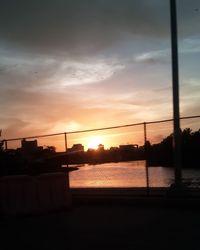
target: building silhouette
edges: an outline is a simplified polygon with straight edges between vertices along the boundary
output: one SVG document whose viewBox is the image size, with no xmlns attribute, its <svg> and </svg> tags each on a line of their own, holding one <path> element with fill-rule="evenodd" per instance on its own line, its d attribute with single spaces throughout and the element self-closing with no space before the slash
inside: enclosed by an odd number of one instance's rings
<svg viewBox="0 0 200 250">
<path fill-rule="evenodd" d="M 22 154 L 27 155 L 29 155 L 35 153 L 38 149 L 38 145 L 37 140 L 28 141 L 24 139 L 22 139 L 21 144 L 21 150 Z"/>
<path fill-rule="evenodd" d="M 79 143 L 80 144 L 73 144 L 72 148 L 70 148 L 69 147 L 68 152 L 74 153 L 78 152 L 76 153 L 80 152 L 84 152 L 84 146 L 83 145 Z"/>
</svg>

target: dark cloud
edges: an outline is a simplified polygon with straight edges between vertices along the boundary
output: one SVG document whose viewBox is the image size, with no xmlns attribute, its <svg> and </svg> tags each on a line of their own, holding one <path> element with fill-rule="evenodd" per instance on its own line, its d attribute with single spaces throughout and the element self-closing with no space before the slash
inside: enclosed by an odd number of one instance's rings
<svg viewBox="0 0 200 250">
<path fill-rule="evenodd" d="M 200 19 L 200 4 L 199 0 L 189 0 L 191 1 L 185 0 L 177 0 L 177 6 L 178 26 L 178 32 L 180 37 L 184 36 L 199 35 L 200 31 L 200 25 L 199 27 Z"/>
<path fill-rule="evenodd" d="M 123 39 L 124 31 L 136 35 L 141 34 L 149 36 L 163 35 L 169 32 L 169 10 L 168 1 L 150 0 L 152 1 L 140 0 L 86 0 L 59 0 L 55 1 L 47 0 L 20 0 L 16 1 L 6 0 L 1 2 L 0 17 L 0 37 L 3 41 L 8 42 L 19 47 L 38 50 L 43 52 L 47 51 L 56 52 L 64 50 L 69 53 L 73 52 L 74 54 L 82 52 L 96 51 L 105 47 L 119 39 Z"/>
<path fill-rule="evenodd" d="M 40 53 L 61 53 L 77 55 L 97 52 L 124 38 L 127 33 L 131 34 L 135 36 L 140 35 L 144 37 L 169 37 L 169 1 L 165 0 L 86 0 L 27 0 L 20 0 L 16 1 L 10 0 L 1 0 L 0 17 L 0 41 L 5 46 L 16 46 L 17 49 L 24 49 L 36 51 Z M 199 34 L 200 30 L 199 24 L 200 20 L 200 14 L 196 9 L 200 8 L 199 0 L 177 0 L 178 12 L 178 20 L 180 35 L 184 35 Z"/>
</svg>

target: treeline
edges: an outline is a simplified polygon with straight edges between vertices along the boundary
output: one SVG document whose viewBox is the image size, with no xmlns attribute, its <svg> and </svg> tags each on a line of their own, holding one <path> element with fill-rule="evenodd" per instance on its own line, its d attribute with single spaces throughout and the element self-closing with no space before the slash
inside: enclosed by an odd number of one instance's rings
<svg viewBox="0 0 200 250">
<path fill-rule="evenodd" d="M 182 162 L 182 166 L 186 168 L 200 168 L 200 130 L 194 132 L 189 128 L 187 128 L 182 131 L 181 132 L 181 144 Z M 157 165 L 166 166 L 173 166 L 173 133 L 162 140 L 160 143 L 151 145 L 148 141 L 146 145 L 147 158 L 149 165 L 153 165 L 153 166 Z"/>
</svg>

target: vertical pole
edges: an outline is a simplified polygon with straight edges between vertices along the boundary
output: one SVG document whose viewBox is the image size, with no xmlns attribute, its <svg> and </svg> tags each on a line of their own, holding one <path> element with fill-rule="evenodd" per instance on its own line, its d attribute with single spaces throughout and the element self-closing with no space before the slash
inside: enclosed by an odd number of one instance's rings
<svg viewBox="0 0 200 250">
<path fill-rule="evenodd" d="M 64 135 L 65 143 L 65 152 L 67 152 L 67 133 L 65 131 Z"/>
<path fill-rule="evenodd" d="M 8 144 L 7 140 L 4 140 L 5 144 L 5 150 L 7 153 L 8 148 Z"/>
<path fill-rule="evenodd" d="M 182 183 L 181 161 L 181 136 L 180 123 L 179 102 L 179 82 L 178 61 L 178 52 L 177 31 L 177 25 L 176 4 L 176 0 L 170 0 L 170 4 L 171 26 L 171 45 L 172 67 L 172 77 L 173 99 L 173 126 L 174 142 L 173 140 L 174 146 L 174 161 L 175 181 L 175 185 L 179 187 Z"/>
<path fill-rule="evenodd" d="M 5 169 L 8 167 L 8 157 L 6 153 L 5 162 L 5 167 L 4 165 Z M 7 140 L 4 140 L 5 146 L 5 152 L 7 152 L 8 148 L 8 144 Z"/>
<path fill-rule="evenodd" d="M 147 196 L 149 196 L 149 175 L 148 166 L 147 151 L 147 135 L 146 122 L 144 122 L 144 142 L 145 158 L 145 163 L 146 179 L 146 186 Z"/>
<path fill-rule="evenodd" d="M 69 166 L 68 161 L 68 157 L 67 153 L 68 149 L 67 142 L 67 134 L 65 131 L 64 135 L 65 145 L 66 159 L 66 164 L 67 162 L 66 166 L 67 164 L 66 178 L 66 182 L 67 180 L 66 187 L 68 191 L 70 187 L 69 173 L 68 168 Z"/>
<path fill-rule="evenodd" d="M 67 133 L 65 131 L 64 135 L 65 143 L 65 152 L 67 153 L 68 148 L 67 143 Z M 68 167 L 68 156 L 66 156 L 67 158 L 67 169 Z"/>
</svg>

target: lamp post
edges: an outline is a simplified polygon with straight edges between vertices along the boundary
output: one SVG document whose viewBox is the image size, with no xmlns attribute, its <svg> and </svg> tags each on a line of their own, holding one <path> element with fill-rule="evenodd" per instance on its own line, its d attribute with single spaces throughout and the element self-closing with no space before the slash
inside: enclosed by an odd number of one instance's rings
<svg viewBox="0 0 200 250">
<path fill-rule="evenodd" d="M 176 0 L 170 0 L 170 6 L 171 28 L 171 45 L 172 67 L 172 78 L 173 100 L 173 131 L 174 137 L 173 141 L 174 145 L 174 160 L 175 182 L 175 186 L 179 187 L 182 183 L 181 159 L 181 136 L 180 123 L 179 102 L 179 82 L 178 61 L 178 53 L 177 32 L 177 26 L 176 5 Z"/>
</svg>

